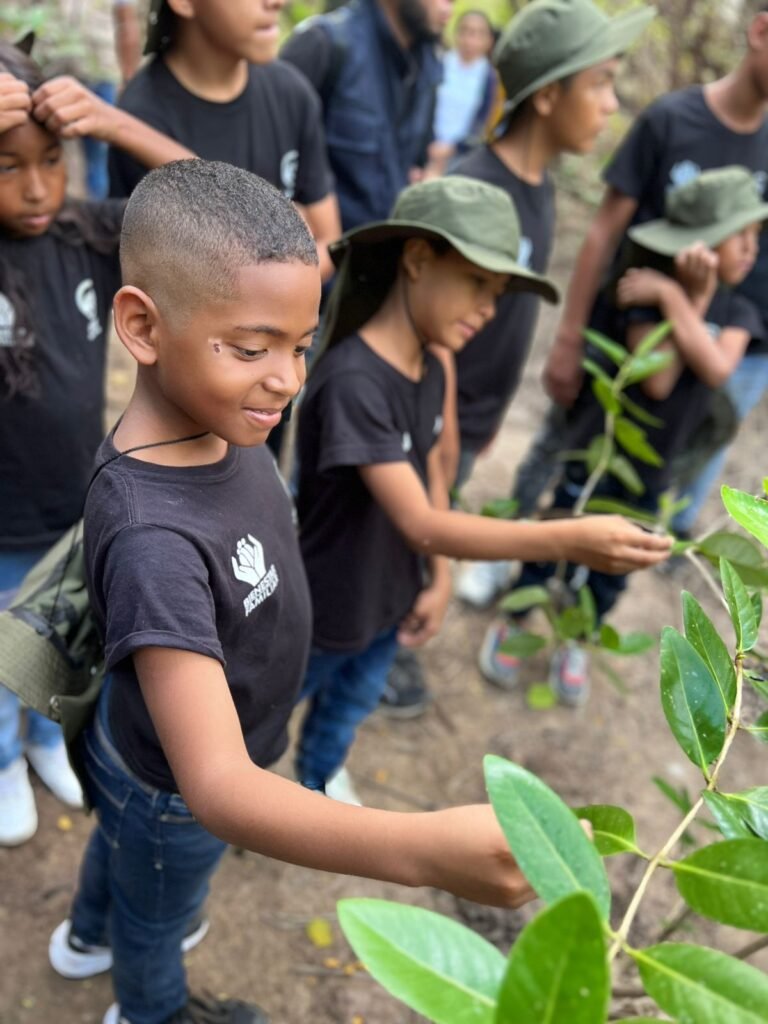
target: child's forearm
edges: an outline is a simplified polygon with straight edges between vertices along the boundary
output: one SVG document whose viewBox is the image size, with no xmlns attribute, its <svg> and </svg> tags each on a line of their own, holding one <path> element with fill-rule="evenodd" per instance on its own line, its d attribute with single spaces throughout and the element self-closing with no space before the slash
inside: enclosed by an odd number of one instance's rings
<svg viewBox="0 0 768 1024">
<path fill-rule="evenodd" d="M 706 310 L 700 311 L 676 281 L 669 279 L 661 289 L 660 304 L 662 314 L 672 325 L 672 339 L 684 361 L 694 374 L 710 387 L 718 387 L 726 380 L 733 368 L 731 359 L 714 341 L 709 332 L 703 317 Z"/>
<path fill-rule="evenodd" d="M 104 134 L 104 140 L 113 146 L 122 150 L 148 168 L 154 168 L 174 160 L 195 158 L 196 154 L 172 139 L 148 125 L 144 122 L 122 110 L 115 109 L 110 119 L 107 131 Z"/>
</svg>

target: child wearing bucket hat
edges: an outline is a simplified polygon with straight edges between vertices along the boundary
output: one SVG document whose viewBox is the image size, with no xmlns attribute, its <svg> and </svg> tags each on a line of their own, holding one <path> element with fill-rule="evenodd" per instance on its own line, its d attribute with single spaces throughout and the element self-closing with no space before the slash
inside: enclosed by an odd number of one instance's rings
<svg viewBox="0 0 768 1024">
<path fill-rule="evenodd" d="M 664 462 L 654 465 L 625 451 L 633 476 L 643 491 L 611 476 L 602 481 L 596 494 L 656 512 L 660 497 L 670 484 L 670 461 L 691 444 L 715 394 L 739 363 L 751 339 L 764 337 L 763 322 L 753 302 L 733 290 L 754 267 L 761 225 L 768 217 L 768 205 L 759 197 L 752 172 L 738 166 L 709 171 L 668 194 L 665 216 L 629 230 L 635 246 L 633 264 L 616 283 L 612 337 L 634 350 L 662 319 L 671 323 L 670 337 L 658 349 L 675 353 L 668 367 L 626 390 L 626 396 L 647 412 L 646 437 Z M 583 448 L 604 429 L 604 412 L 586 380 L 570 415 L 569 449 Z M 586 701 L 589 686 L 584 652 L 571 646 L 579 670 L 556 661 L 551 679 L 563 702 L 575 705 Z M 583 573 L 569 573 L 591 588 L 600 618 L 610 611 L 626 584 L 625 578 L 591 571 L 585 582 Z M 566 463 L 564 477 L 553 498 L 553 508 L 572 508 L 585 480 L 584 464 Z M 552 575 L 555 565 L 525 566 L 517 586 L 541 585 Z M 598 351 L 589 349 L 589 355 L 610 375 L 616 371 L 612 363 Z"/>
<path fill-rule="evenodd" d="M 493 58 L 507 97 L 497 136 L 455 163 L 453 171 L 504 188 L 513 200 L 520 218 L 523 240 L 519 260 L 540 273 L 546 273 L 554 237 L 555 195 L 548 169 L 560 153 L 584 154 L 591 150 L 606 122 L 618 107 L 613 85 L 620 55 L 631 46 L 655 13 L 653 8 L 642 6 L 609 19 L 591 0 L 532 0 L 509 22 L 496 47 Z M 536 327 L 539 299 L 531 293 L 504 296 L 499 301 L 495 317 L 456 359 L 461 445 L 459 485 L 469 477 L 477 454 L 490 444 L 520 381 Z M 509 581 L 509 564 L 480 562 L 467 566 L 458 581 L 457 595 L 472 605 L 486 607 Z M 534 510 L 522 505 L 522 515 Z"/>
<path fill-rule="evenodd" d="M 398 642 L 419 647 L 438 631 L 451 592 L 447 557 L 543 559 L 578 550 L 589 565 L 618 573 L 659 562 L 668 554 L 669 540 L 643 532 L 619 517 L 542 523 L 506 522 L 450 510 L 439 445 L 443 416 L 444 382 L 442 367 L 429 346 L 460 352 L 493 315 L 498 297 L 509 291 L 531 291 L 551 301 L 557 297 L 551 282 L 518 263 L 519 223 L 511 200 L 501 189 L 456 175 L 415 185 L 401 193 L 390 219 L 348 232 L 332 252 L 340 270 L 329 303 L 324 350 L 312 370 L 300 411 L 298 432 L 300 540 L 312 597 L 314 617 L 313 645 L 303 693 L 309 699 L 298 748 L 297 775 L 308 788 L 323 789 L 342 767 L 359 723 L 376 708 Z"/>
</svg>

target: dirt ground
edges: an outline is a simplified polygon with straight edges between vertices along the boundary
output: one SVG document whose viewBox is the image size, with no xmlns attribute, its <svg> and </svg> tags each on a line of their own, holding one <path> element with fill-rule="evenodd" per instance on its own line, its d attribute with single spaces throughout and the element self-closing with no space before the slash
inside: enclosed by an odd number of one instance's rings
<svg viewBox="0 0 768 1024">
<path fill-rule="evenodd" d="M 506 756 L 536 772 L 573 805 L 599 802 L 623 804 L 635 814 L 641 846 L 653 851 L 671 831 L 679 817 L 650 781 L 654 774 L 695 790 L 698 777 L 669 734 L 659 703 L 657 653 L 614 663 L 627 689 L 623 696 L 602 677 L 596 677 L 590 705 L 576 712 L 562 708 L 536 712 L 526 705 L 525 688 L 508 695 L 485 685 L 476 667 L 476 652 L 492 612 L 472 612 L 453 603 L 442 635 L 426 649 L 423 660 L 436 700 L 422 719 L 398 724 L 376 716 L 363 728 L 349 765 L 365 801 L 371 805 L 409 811 L 483 799 L 482 758 L 487 751 Z M 457 902 L 444 894 L 315 873 L 246 854 L 229 853 L 217 876 L 210 901 L 211 934 L 187 959 L 192 987 L 259 1001 L 276 1024 L 405 1024 L 423 1019 L 389 998 L 363 971 L 353 969 L 354 959 L 335 922 L 334 907 L 341 896 L 374 896 L 402 900 L 458 916 L 506 949 L 530 912 L 496 912 Z M 65 982 L 47 965 L 46 950 L 50 931 L 66 916 L 81 852 L 92 823 L 80 814 L 68 815 L 35 780 L 41 821 L 37 836 L 22 848 L 0 852 L 0 1024 L 97 1024 L 112 999 L 108 975 L 86 982 Z M 493 452 L 479 463 L 466 495 L 477 509 L 486 498 L 503 496 L 545 404 L 539 381 L 542 357 L 552 333 L 556 314 L 543 310 L 537 344 L 520 391 Z M 635 578 L 614 619 L 618 629 L 642 629 L 657 633 L 664 624 L 680 625 L 680 588 L 692 589 L 725 630 L 725 621 L 696 574 L 670 577 L 650 572 Z M 754 413 L 728 464 L 726 481 L 735 486 L 755 489 L 768 469 L 762 447 L 768 426 L 768 404 Z M 664 917 L 677 907 L 669 877 L 655 881 L 632 933 L 637 943 L 654 941 Z M 553 275 L 563 282 L 585 224 L 585 209 L 571 201 L 562 203 Z M 759 746 L 740 742 L 727 768 L 727 787 L 736 789 L 768 782 Z M 626 856 L 610 860 L 617 917 L 626 905 L 639 878 L 639 864 Z M 698 922 L 682 934 L 735 951 L 751 936 Z M 128 361 L 116 351 L 110 381 L 113 412 L 118 410 L 132 383 Z M 318 949 L 307 937 L 306 924 L 318 916 L 331 922 L 332 945 Z M 527 684 L 545 678 L 546 662 L 534 659 L 526 671 Z M 616 1004 L 617 1011 L 650 1012 L 649 1002 L 625 999 Z M 718 498 L 711 499 L 702 525 L 720 516 Z M 765 952 L 751 961 L 768 970 Z M 279 768 L 290 771 L 288 757 Z"/>
</svg>

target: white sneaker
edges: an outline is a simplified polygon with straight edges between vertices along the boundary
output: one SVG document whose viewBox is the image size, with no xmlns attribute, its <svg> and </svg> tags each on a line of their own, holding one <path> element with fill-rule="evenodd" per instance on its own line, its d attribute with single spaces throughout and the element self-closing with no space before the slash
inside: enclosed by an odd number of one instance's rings
<svg viewBox="0 0 768 1024">
<path fill-rule="evenodd" d="M 474 607 L 483 608 L 490 606 L 493 602 L 509 585 L 512 565 L 509 561 L 495 561 L 491 562 L 477 561 L 466 566 L 460 575 L 455 590 L 456 595 L 464 602 Z"/>
<path fill-rule="evenodd" d="M 356 806 L 363 806 L 362 802 L 354 787 L 349 773 L 346 768 L 342 767 L 326 784 L 325 789 L 326 796 L 339 802 L 342 802 Z"/>
<path fill-rule="evenodd" d="M 103 1018 L 102 1024 L 128 1024 L 127 1020 L 121 1017 L 118 1003 L 113 1003 L 106 1012 Z"/>
<path fill-rule="evenodd" d="M 69 763 L 63 740 L 54 747 L 49 747 L 33 744 L 28 744 L 25 751 L 27 759 L 40 779 L 53 794 L 62 802 L 73 808 L 83 808 L 83 796 L 80 784 Z"/>
<path fill-rule="evenodd" d="M 38 826 L 38 818 L 33 791 L 28 776 L 28 767 L 25 759 L 21 757 L 0 772 L 0 846 L 13 846 L 22 844 L 34 835 Z"/>
</svg>

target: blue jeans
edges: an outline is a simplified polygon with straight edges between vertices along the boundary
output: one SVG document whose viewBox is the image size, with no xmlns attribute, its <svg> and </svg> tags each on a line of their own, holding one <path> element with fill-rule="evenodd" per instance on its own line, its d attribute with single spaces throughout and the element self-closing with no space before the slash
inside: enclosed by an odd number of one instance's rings
<svg viewBox="0 0 768 1024">
<path fill-rule="evenodd" d="M 109 683 L 104 685 L 94 722 L 81 736 L 88 794 L 99 817 L 82 860 L 78 888 L 71 911 L 72 933 L 87 944 L 111 946 L 113 954 L 112 981 L 122 1017 L 132 1024 L 161 1024 L 187 1003 L 188 994 L 180 944 L 192 920 L 202 910 L 212 875 L 227 846 L 198 824 L 179 795 L 149 786 L 130 772 L 113 745 L 107 721 Z"/>
<path fill-rule="evenodd" d="M 108 144 L 92 137 L 83 137 L 83 148 L 86 164 L 86 182 L 87 192 L 90 199 L 103 199 L 107 196 L 109 189 L 108 162 Z M 86 83 L 87 87 L 99 97 L 114 106 L 116 96 L 116 87 L 114 83 L 105 81 Z"/>
<path fill-rule="evenodd" d="M 6 768 L 22 755 L 23 749 L 21 734 L 21 703 L 14 693 L 0 685 L 0 770 Z M 13 599 L 25 575 L 46 552 L 47 547 L 22 550 L 7 550 L 0 553 L 0 610 L 7 608 Z M 45 747 L 55 747 L 64 740 L 59 724 L 28 708 L 27 719 L 26 742 Z"/>
<path fill-rule="evenodd" d="M 361 652 L 333 652 L 312 648 L 301 698 L 309 698 L 309 708 L 303 721 L 297 757 L 297 778 L 309 789 L 323 790 L 326 782 L 342 767 L 354 740 L 357 727 L 377 708 L 398 648 L 396 627 L 376 637 L 367 649 Z"/>
<path fill-rule="evenodd" d="M 759 401 L 768 386 L 768 353 L 746 354 L 724 386 L 737 414 L 739 421 L 743 421 Z M 724 447 L 715 453 L 701 471 L 696 479 L 681 496 L 691 499 L 689 505 L 678 514 L 672 526 L 676 532 L 690 533 L 712 488 L 722 480 L 724 466 L 729 448 Z"/>
</svg>

